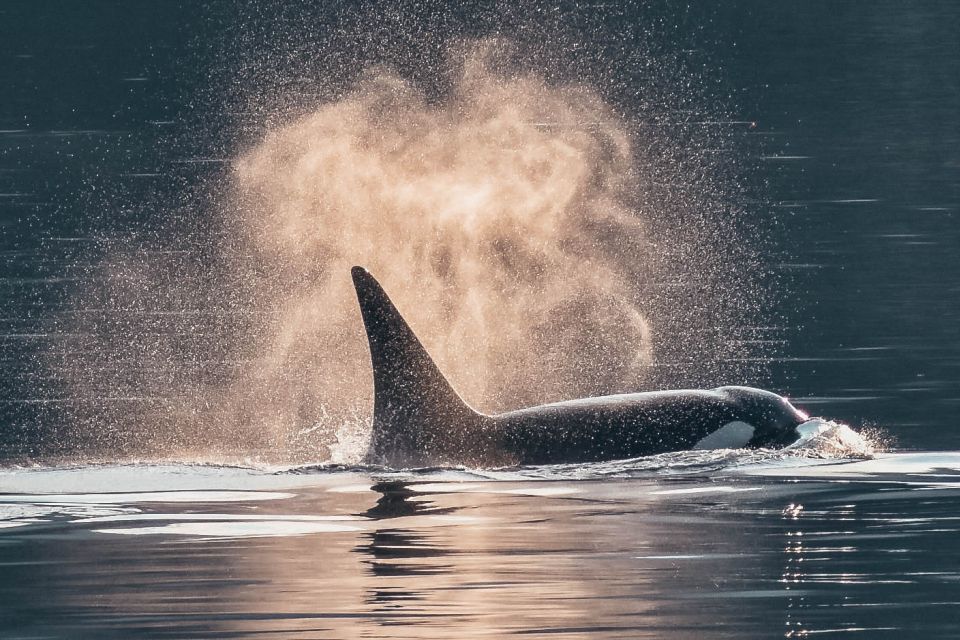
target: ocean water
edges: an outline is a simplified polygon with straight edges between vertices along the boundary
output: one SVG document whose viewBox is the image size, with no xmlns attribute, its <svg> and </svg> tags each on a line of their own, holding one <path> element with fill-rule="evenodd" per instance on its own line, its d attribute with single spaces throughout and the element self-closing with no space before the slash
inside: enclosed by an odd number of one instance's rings
<svg viewBox="0 0 960 640">
<path fill-rule="evenodd" d="M 960 3 L 894 0 L 677 2 L 537 2 L 520 8 L 500 2 L 398 3 L 394 12 L 354 3 L 3 0 L 0 11 L 0 638 L 452 638 L 468 637 L 619 638 L 955 638 L 959 636 L 960 360 Z M 165 288 L 157 308 L 74 297 L 97 261 L 126 250 L 149 265 L 192 249 L 201 267 L 218 229 L 180 244 L 158 236 L 172 217 L 201 220 L 233 158 L 288 115 L 262 107 L 280 93 L 322 103 L 343 95 L 365 67 L 384 62 L 436 95 L 450 79 L 436 72 L 448 40 L 492 35 L 534 46 L 534 62 L 595 89 L 639 131 L 676 131 L 676 155 L 687 160 L 730 151 L 753 200 L 737 201 L 747 220 L 773 233 L 754 266 L 775 294 L 766 325 L 746 328 L 754 357 L 721 359 L 707 372 L 696 358 L 664 358 L 655 365 L 678 384 L 757 384 L 788 395 L 800 408 L 852 426 L 791 450 L 694 452 L 594 464 L 484 470 L 462 468 L 398 470 L 350 465 L 358 451 L 334 452 L 337 465 L 304 451 L 289 461 L 272 460 L 269 437 L 238 453 L 227 429 L 181 457 L 141 456 L 153 443 L 176 443 L 178 423 L 158 434 L 133 419 L 163 401 L 164 385 L 194 380 L 196 358 L 161 372 L 159 390 L 142 388 L 151 371 L 133 367 L 116 376 L 117 355 L 105 346 L 82 373 L 96 394 L 65 393 L 57 366 L 99 348 L 83 337 L 111 330 L 133 346 L 191 345 L 243 323 L 242 295 L 198 312 Z M 212 353 L 207 364 L 225 378 L 236 354 Z M 703 181 L 661 175 L 665 194 Z M 95 407 L 82 424 L 68 420 L 74 404 Z M 344 441 L 356 440 L 356 425 L 344 425 Z"/>
<path fill-rule="evenodd" d="M 954 638 L 960 623 L 960 575 L 957 550 L 960 453 L 888 453 L 850 459 L 804 453 L 721 451 L 688 453 L 614 463 L 480 471 L 465 469 L 390 470 L 323 466 L 275 469 L 175 464 L 116 464 L 8 469 L 0 473 L 0 638 L 247 638 L 448 638 L 452 637 L 609 638 L 758 638 L 781 637 L 882 638 Z"/>
</svg>

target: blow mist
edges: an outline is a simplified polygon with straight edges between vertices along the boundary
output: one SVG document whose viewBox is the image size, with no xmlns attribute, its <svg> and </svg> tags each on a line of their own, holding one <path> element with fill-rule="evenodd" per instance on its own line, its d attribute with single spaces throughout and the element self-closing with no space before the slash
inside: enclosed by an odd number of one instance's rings
<svg viewBox="0 0 960 640">
<path fill-rule="evenodd" d="M 77 331 L 73 359 L 55 365 L 56 375 L 78 401 L 55 442 L 56 451 L 127 457 L 233 462 L 353 461 L 363 453 L 369 429 L 372 386 L 362 326 L 353 299 L 349 266 L 362 263 L 377 273 L 449 379 L 472 405 L 491 413 L 568 398 L 640 390 L 657 378 L 658 352 L 691 354 L 711 376 L 731 353 L 738 356 L 765 293 L 747 274 L 756 267 L 735 234 L 733 197 L 700 171 L 688 172 L 655 149 L 669 148 L 669 137 L 648 132 L 646 140 L 589 85 L 555 83 L 531 71 L 503 70 L 501 43 L 482 39 L 456 50 L 450 90 L 438 99 L 386 67 L 368 67 L 346 93 L 275 126 L 233 158 L 209 216 L 217 216 L 218 241 L 203 253 L 176 259 L 121 251 L 98 264 L 98 276 L 76 293 L 76 307 L 101 305 L 103 317 Z M 99 400 L 119 388 L 149 401 L 120 409 Z M 230 317 L 229 332 L 204 326 Z M 661 187 L 665 166 L 672 166 L 670 188 Z M 652 216 L 660 207 L 690 215 Z M 156 331 L 158 313 L 169 324 Z"/>
</svg>

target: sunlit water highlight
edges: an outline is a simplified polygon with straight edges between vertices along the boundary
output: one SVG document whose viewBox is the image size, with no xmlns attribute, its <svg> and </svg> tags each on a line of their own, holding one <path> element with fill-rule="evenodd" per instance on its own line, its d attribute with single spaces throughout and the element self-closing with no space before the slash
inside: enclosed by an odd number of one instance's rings
<svg viewBox="0 0 960 640">
<path fill-rule="evenodd" d="M 323 465 L 280 469 L 173 464 L 141 464 L 7 469 L 0 472 L 0 562 L 6 578 L 0 585 L 0 618 L 5 637 L 246 637 L 267 632 L 285 637 L 386 638 L 501 637 L 634 637 L 679 638 L 846 636 L 872 637 L 953 637 L 952 612 L 960 600 L 960 583 L 954 539 L 960 531 L 955 505 L 960 493 L 960 452 L 881 453 L 849 459 L 789 452 L 713 451 L 607 463 L 479 471 L 468 469 L 391 470 Z"/>
</svg>

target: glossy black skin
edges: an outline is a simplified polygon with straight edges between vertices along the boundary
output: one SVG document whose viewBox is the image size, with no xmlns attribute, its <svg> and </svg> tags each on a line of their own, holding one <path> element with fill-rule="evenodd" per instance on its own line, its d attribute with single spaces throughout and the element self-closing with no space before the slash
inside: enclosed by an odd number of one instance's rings
<svg viewBox="0 0 960 640">
<path fill-rule="evenodd" d="M 485 415 L 470 408 L 451 387 L 377 281 L 363 268 L 354 267 L 352 273 L 371 352 L 375 390 L 373 434 L 365 461 L 397 467 L 460 464 L 483 467 L 517 464 L 543 464 L 623 459 L 693 448 L 701 439 L 735 420 L 754 426 L 750 447 L 778 447 L 797 440 L 796 428 L 807 417 L 775 393 L 744 387 L 723 387 L 713 390 L 682 390 L 649 392 L 590 398 L 545 405 L 496 415 Z"/>
<path fill-rule="evenodd" d="M 805 416 L 777 394 L 745 387 L 723 387 L 713 390 L 681 390 L 639 393 L 591 398 L 534 407 L 489 417 L 494 429 L 500 433 L 502 445 L 521 464 L 542 464 L 596 461 L 634 457 L 690 449 L 706 436 L 730 422 L 737 421 L 749 424 L 755 428 L 749 447 L 777 447 L 792 443 L 797 439 L 796 427 L 806 420 Z"/>
</svg>

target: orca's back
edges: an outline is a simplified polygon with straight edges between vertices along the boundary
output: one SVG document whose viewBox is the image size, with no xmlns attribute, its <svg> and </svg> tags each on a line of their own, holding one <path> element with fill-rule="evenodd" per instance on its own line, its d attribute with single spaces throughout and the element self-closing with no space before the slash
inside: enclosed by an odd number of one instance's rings
<svg viewBox="0 0 960 640">
<path fill-rule="evenodd" d="M 505 448 L 514 453 L 517 462 L 525 464 L 553 464 L 573 461 L 588 462 L 636 457 L 689 449 L 719 426 L 735 419 L 735 412 L 729 402 L 715 392 L 702 390 L 675 390 L 626 394 L 588 398 L 533 407 L 494 416 L 498 430 L 502 433 Z"/>
</svg>

